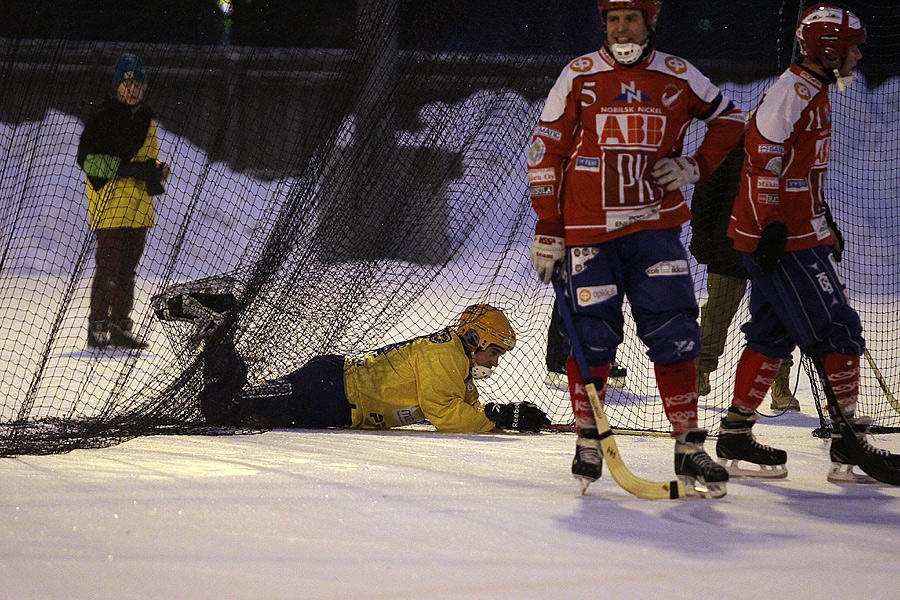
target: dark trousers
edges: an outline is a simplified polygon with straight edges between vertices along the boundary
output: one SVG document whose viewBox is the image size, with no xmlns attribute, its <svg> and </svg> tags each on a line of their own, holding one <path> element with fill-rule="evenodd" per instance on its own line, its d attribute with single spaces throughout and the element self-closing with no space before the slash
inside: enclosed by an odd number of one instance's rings
<svg viewBox="0 0 900 600">
<path fill-rule="evenodd" d="M 134 290 L 137 266 L 145 245 L 147 228 L 111 228 L 93 230 L 97 243 L 96 256 L 96 269 L 91 289 L 89 321 L 107 321 L 113 323 L 119 323 L 130 316 L 134 300 Z"/>
</svg>

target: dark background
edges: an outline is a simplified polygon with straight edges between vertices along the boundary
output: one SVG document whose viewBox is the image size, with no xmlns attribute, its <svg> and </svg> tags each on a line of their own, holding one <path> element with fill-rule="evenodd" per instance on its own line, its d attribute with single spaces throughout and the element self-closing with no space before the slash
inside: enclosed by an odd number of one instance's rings
<svg viewBox="0 0 900 600">
<path fill-rule="evenodd" d="M 49 38 L 89 41 L 115 41 L 295 48 L 353 48 L 358 4 L 382 0 L 234 0 L 229 15 L 222 12 L 218 0 L 155 0 L 151 2 L 123 2 L 119 0 L 17 0 L 0 4 L 0 37 Z M 398 0 L 401 49 L 413 50 L 577 55 L 594 50 L 603 42 L 594 0 Z M 734 61 L 752 61 L 782 67 L 792 60 L 793 31 L 803 0 L 746 0 L 736 3 L 713 0 L 671 0 L 663 3 L 656 44 L 660 49 L 697 61 L 727 58 Z M 841 3 L 858 14 L 867 25 L 869 36 L 860 70 L 873 80 L 900 73 L 900 67 L 888 51 L 900 44 L 900 3 L 895 0 L 856 0 Z M 770 39 L 776 32 L 781 42 L 774 55 L 770 44 L 757 43 L 760 36 Z"/>
</svg>

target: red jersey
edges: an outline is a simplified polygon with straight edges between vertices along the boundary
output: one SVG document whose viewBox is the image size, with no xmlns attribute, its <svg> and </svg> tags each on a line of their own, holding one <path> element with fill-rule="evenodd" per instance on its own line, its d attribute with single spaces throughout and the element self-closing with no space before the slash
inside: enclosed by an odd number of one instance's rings
<svg viewBox="0 0 900 600">
<path fill-rule="evenodd" d="M 752 252 L 756 249 L 762 230 L 773 221 L 787 223 L 788 233 L 785 251 L 794 251 L 833 243 L 825 218 L 825 206 L 822 197 L 831 137 L 831 114 L 826 81 L 795 63 L 769 88 L 752 118 L 745 142 L 745 157 L 738 196 L 735 202 L 728 233 L 737 249 L 744 252 Z"/>
<path fill-rule="evenodd" d="M 672 228 L 690 220 L 690 211 L 680 190 L 668 192 L 651 175 L 652 168 L 659 158 L 681 156 L 685 132 L 694 118 L 707 123 L 705 138 L 694 156 L 699 164 L 701 181 L 706 180 L 743 135 L 744 115 L 696 68 L 683 59 L 654 50 L 637 65 L 624 66 L 615 61 L 605 48 L 573 60 L 560 75 L 548 96 L 530 146 L 528 169 L 532 206 L 539 217 L 535 234 L 564 237 L 568 246 L 598 244 L 639 230 Z"/>
</svg>

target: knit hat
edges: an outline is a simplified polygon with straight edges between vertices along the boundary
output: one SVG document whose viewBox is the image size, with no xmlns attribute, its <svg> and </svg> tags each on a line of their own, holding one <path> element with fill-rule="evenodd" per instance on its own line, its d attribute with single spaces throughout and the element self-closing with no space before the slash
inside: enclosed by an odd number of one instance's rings
<svg viewBox="0 0 900 600">
<path fill-rule="evenodd" d="M 121 56 L 116 63 L 113 81 L 113 87 L 116 88 L 123 82 L 131 80 L 146 84 L 147 80 L 142 61 L 139 57 L 133 54 L 126 53 Z"/>
</svg>

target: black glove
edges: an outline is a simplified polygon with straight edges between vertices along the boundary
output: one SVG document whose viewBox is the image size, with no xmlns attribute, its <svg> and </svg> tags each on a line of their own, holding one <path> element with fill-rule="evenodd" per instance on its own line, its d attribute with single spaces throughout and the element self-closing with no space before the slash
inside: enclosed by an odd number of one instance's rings
<svg viewBox="0 0 900 600">
<path fill-rule="evenodd" d="M 529 402 L 513 402 L 515 403 L 503 404 L 489 403 L 485 404 L 485 415 L 502 428 L 523 431 L 539 432 L 542 426 L 551 424 L 545 413 L 534 404 Z"/>
<path fill-rule="evenodd" d="M 834 220 L 831 212 L 829 206 L 825 203 L 825 216 L 826 222 L 834 239 L 834 243 L 832 247 L 832 253 L 836 262 L 840 262 L 844 248 L 844 239 Z"/>
<path fill-rule="evenodd" d="M 753 260 L 765 274 L 770 274 L 776 269 L 783 255 L 788 233 L 787 224 L 782 222 L 775 222 L 768 225 L 762 232 L 757 248 L 752 254 Z"/>
<path fill-rule="evenodd" d="M 156 196 L 164 193 L 165 189 L 161 182 L 162 180 L 162 165 L 157 163 L 155 159 L 148 159 L 142 162 L 125 162 L 121 163 L 117 170 L 117 175 L 124 177 L 129 177 L 146 182 L 146 190 L 149 196 Z"/>
<path fill-rule="evenodd" d="M 128 177 L 147 182 L 153 182 L 160 183 L 162 176 L 162 172 L 161 165 L 158 165 L 156 161 L 151 158 L 141 162 L 122 162 L 117 169 L 117 175 L 124 177 Z"/>
</svg>

